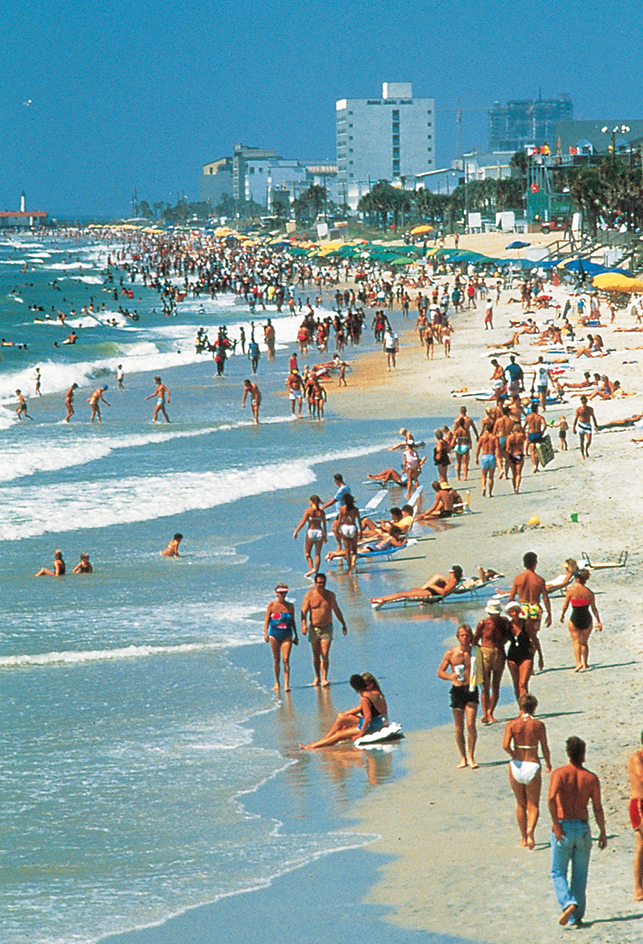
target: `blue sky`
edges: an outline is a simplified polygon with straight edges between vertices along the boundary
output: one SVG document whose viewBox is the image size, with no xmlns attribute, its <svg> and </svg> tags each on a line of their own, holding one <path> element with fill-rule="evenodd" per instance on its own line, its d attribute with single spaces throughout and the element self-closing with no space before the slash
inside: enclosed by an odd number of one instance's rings
<svg viewBox="0 0 643 944">
<path fill-rule="evenodd" d="M 489 0 L 485 3 L 363 0 L 341 3 L 287 0 L 196 2 L 96 0 L 4 0 L 0 13 L 4 51 L 0 68 L 0 209 L 17 208 L 21 190 L 25 189 L 29 207 L 45 209 L 55 215 L 128 215 L 135 187 L 141 200 L 175 202 L 178 192 L 196 200 L 201 164 L 231 153 L 233 141 L 274 149 L 283 156 L 317 160 L 335 159 L 334 103 L 337 98 L 379 96 L 382 81 L 412 81 L 415 94 L 435 98 L 437 111 L 437 158 L 441 164 L 455 156 L 455 108 L 459 97 L 464 111 L 464 147 L 487 146 L 487 108 L 495 101 L 570 93 L 577 118 L 643 119 L 643 73 L 638 64 L 643 12 L 640 0 L 623 0 L 616 6 L 594 0 L 549 4 Z"/>
</svg>

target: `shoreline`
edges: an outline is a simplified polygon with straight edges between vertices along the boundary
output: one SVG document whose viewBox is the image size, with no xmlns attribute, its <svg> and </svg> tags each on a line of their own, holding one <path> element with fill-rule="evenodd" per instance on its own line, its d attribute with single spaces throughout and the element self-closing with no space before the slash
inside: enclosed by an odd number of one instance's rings
<svg viewBox="0 0 643 944">
<path fill-rule="evenodd" d="M 556 903 L 545 858 L 540 849 L 525 862 L 525 852 L 518 849 L 513 800 L 506 777 L 505 755 L 499 747 L 503 724 L 479 732 L 479 772 L 457 772 L 451 725 L 409 732 L 401 759 L 407 770 L 392 783 L 381 783 L 345 812 L 353 822 L 347 831 L 376 833 L 383 838 L 360 849 L 370 855 L 369 880 L 361 886 L 359 921 L 387 922 L 387 934 L 403 933 L 403 944 L 417 933 L 443 941 L 463 900 L 469 901 L 476 917 L 468 930 L 457 925 L 458 939 L 515 942 L 517 908 L 501 906 L 510 868 L 513 899 L 535 904 L 520 910 L 521 933 L 536 930 L 543 941 L 559 940 Z M 635 477 L 636 452 L 626 436 L 596 437 L 590 462 L 581 464 L 570 436 L 571 453 L 556 460 L 536 481 L 527 470 L 521 496 L 512 496 L 503 482 L 493 500 L 492 515 L 480 497 L 477 470 L 472 466 L 469 483 L 474 513 L 452 523 L 436 523 L 437 541 L 425 546 L 428 558 L 395 564 L 405 585 L 425 579 L 427 573 L 460 561 L 468 574 L 479 562 L 505 572 L 508 587 L 526 549 L 540 554 L 539 572 L 551 577 L 564 557 L 585 551 L 601 559 L 619 551 L 612 526 L 615 517 L 627 523 L 629 548 L 635 547 L 641 526 L 632 527 L 630 498 L 611 486 L 603 444 L 627 443 L 624 467 Z M 582 728 L 577 714 L 554 722 L 546 717 L 570 709 L 560 673 L 572 654 L 566 628 L 560 626 L 554 604 L 554 627 L 541 633 L 547 661 L 546 672 L 537 674 L 532 685 L 548 727 L 555 766 L 564 762 L 561 743 L 568 734 L 579 733 L 588 738 L 588 767 L 602 776 L 609 840 L 607 852 L 593 855 L 590 875 L 588 920 L 611 911 L 608 893 L 598 896 L 599 882 L 623 896 L 630 882 L 633 839 L 626 823 L 626 793 L 619 792 L 626 756 L 636 746 L 631 739 L 633 709 L 618 703 L 596 668 L 573 685 L 585 712 Z M 479 356 L 483 313 L 479 310 L 457 318 L 451 360 L 436 350 L 436 359 L 428 364 L 415 339 L 412 317 L 402 325 L 399 370 L 387 373 L 383 354 L 348 348 L 344 356 L 353 362 L 346 389 L 329 385 L 331 411 L 344 419 L 377 418 L 392 421 L 391 439 L 402 413 L 427 440 L 427 454 L 432 450 L 426 417 L 456 416 L 462 403 L 477 420 L 485 404 L 451 398 L 446 391 L 465 385 L 480 390 L 488 385 L 489 362 Z M 607 627 L 601 640 L 593 636 L 592 658 L 617 664 L 616 647 L 634 652 L 637 662 L 623 672 L 634 705 L 642 705 L 635 677 L 643 651 L 627 621 L 634 604 L 633 575 L 639 572 L 638 561 L 622 571 L 595 571 L 591 585 L 602 592 L 597 601 Z M 248 910 L 241 892 L 212 904 L 199 906 L 158 926 L 104 939 L 115 944 L 174 941 L 184 918 L 192 934 L 203 920 L 219 921 L 223 908 L 239 922 Z M 624 906 L 612 919 L 621 922 L 606 939 L 600 924 L 588 932 L 590 941 L 638 941 L 635 906 Z M 363 615 L 364 624 L 374 628 L 433 618 L 424 609 Z M 286 875 L 271 880 L 268 888 L 254 890 L 253 904 L 269 911 L 289 908 L 280 899 Z M 410 805 L 415 810 L 428 788 L 442 831 L 422 808 L 423 837 L 403 815 Z M 483 602 L 444 606 L 437 618 L 454 620 L 474 611 L 480 619 Z M 454 833 L 464 852 L 458 870 L 433 852 L 438 844 L 452 848 Z M 637 404 L 598 402 L 601 421 L 641 409 Z M 602 707 L 622 728 L 619 757 L 610 763 L 607 753 L 616 743 L 613 727 L 606 729 Z M 489 850 L 494 873 L 483 858 L 473 873 L 470 864 L 472 843 Z M 499 713 L 503 720 L 515 715 L 504 683 Z M 619 587 L 620 604 L 603 615 L 610 585 Z M 547 836 L 546 802 L 542 800 L 538 847 Z M 359 850 L 322 856 L 330 863 L 345 855 L 366 862 Z M 335 570 L 332 579 L 345 596 L 346 574 Z M 405 722 L 404 693 L 395 697 L 398 719 Z M 339 678 L 343 661 L 333 649 L 333 678 Z M 450 809 L 438 800 L 464 788 Z M 369 594 L 364 571 L 359 606 L 363 609 Z M 606 491 L 598 503 L 594 484 L 602 475 Z M 339 894 L 344 884 L 330 864 L 328 871 Z M 318 859 L 303 866 L 310 875 L 321 872 Z M 541 525 L 531 529 L 525 524 L 535 512 L 541 517 Z M 586 511 L 578 496 L 591 495 L 595 506 Z M 488 799 L 494 803 L 493 820 L 486 821 Z M 576 402 L 555 410 L 572 415 Z M 440 776 L 430 770 L 434 758 L 439 758 Z M 438 663 L 422 666 L 433 676 Z M 618 876 L 611 874 L 618 849 Z M 579 524 L 570 522 L 573 511 L 579 513 Z M 502 823 L 500 838 L 491 825 Z M 463 823 L 462 807 L 472 812 Z M 503 340 L 511 332 L 495 329 Z M 394 327 L 399 328 L 399 313 L 394 313 Z M 265 812 L 265 796 L 256 800 Z M 492 936 L 480 929 L 493 925 Z M 317 932 L 310 940 L 326 941 Z"/>
</svg>

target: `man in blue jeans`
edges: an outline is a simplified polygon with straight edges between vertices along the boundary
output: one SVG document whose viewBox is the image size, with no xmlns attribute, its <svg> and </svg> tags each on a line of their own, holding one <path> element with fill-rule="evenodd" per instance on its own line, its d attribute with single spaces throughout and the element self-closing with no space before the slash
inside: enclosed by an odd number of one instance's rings
<svg viewBox="0 0 643 944">
<path fill-rule="evenodd" d="M 562 910 L 559 920 L 560 925 L 580 925 L 585 912 L 587 883 L 592 839 L 588 819 L 588 804 L 591 799 L 594 816 L 599 829 L 598 847 L 603 850 L 607 844 L 604 814 L 601 802 L 600 782 L 597 776 L 584 768 L 586 745 L 579 737 L 569 737 L 566 743 L 566 750 L 570 763 L 553 771 L 551 775 L 548 802 L 552 823 L 551 850 L 551 871 L 555 892 Z M 571 882 L 566 878 L 571 861 Z"/>
</svg>

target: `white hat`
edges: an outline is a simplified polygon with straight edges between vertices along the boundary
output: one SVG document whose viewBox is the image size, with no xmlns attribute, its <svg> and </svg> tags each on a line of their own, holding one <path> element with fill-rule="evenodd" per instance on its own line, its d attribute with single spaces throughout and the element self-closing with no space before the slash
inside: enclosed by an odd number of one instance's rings
<svg viewBox="0 0 643 944">
<path fill-rule="evenodd" d="M 485 611 L 490 614 L 499 615 L 500 613 L 500 609 L 498 605 L 495 601 L 489 601 L 485 607 Z"/>
</svg>

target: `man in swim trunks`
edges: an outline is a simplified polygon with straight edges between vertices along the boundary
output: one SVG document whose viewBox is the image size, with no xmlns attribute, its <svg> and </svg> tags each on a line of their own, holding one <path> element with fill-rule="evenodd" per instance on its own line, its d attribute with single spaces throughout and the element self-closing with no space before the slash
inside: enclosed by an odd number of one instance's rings
<svg viewBox="0 0 643 944">
<path fill-rule="evenodd" d="M 326 588 L 326 575 L 318 572 L 315 577 L 315 586 L 308 591 L 303 599 L 301 607 L 301 618 L 302 634 L 308 635 L 311 645 L 315 677 L 312 685 L 326 687 L 331 684 L 328 679 L 329 653 L 333 636 L 332 617 L 334 613 L 340 621 L 343 635 L 347 635 L 347 626 L 334 593 Z"/>
<path fill-rule="evenodd" d="M 630 785 L 630 797 L 629 812 L 631 824 L 636 834 L 636 846 L 633 869 L 634 877 L 634 901 L 643 901 L 643 746 L 630 756 L 628 763 L 628 773 Z M 643 745 L 643 731 L 640 739 Z"/>
<path fill-rule="evenodd" d="M 297 367 L 293 367 L 290 372 L 285 384 L 288 391 L 291 404 L 291 411 L 293 416 L 295 416 L 295 406 L 298 406 L 297 418 L 302 418 L 303 388 L 303 382 Z"/>
<path fill-rule="evenodd" d="M 542 614 L 541 597 L 547 612 L 546 626 L 550 628 L 552 621 L 551 606 L 544 579 L 534 572 L 539 560 L 534 552 L 527 552 L 522 559 L 525 571 L 514 578 L 509 597 L 510 601 L 517 600 L 521 603 L 528 633 L 535 639 L 540 629 Z M 544 669 L 544 661 L 542 651 L 538 642 L 539 670 Z"/>
<path fill-rule="evenodd" d="M 15 391 L 18 401 L 18 405 L 16 409 L 16 413 L 19 420 L 21 421 L 23 414 L 25 418 L 33 419 L 29 415 L 27 411 L 27 405 L 26 400 L 20 389 L 18 389 Z"/>
<path fill-rule="evenodd" d="M 470 626 L 463 624 L 458 629 L 456 635 L 458 644 L 446 652 L 437 672 L 438 678 L 451 682 L 450 703 L 454 720 L 456 745 L 460 754 L 460 761 L 456 766 L 460 769 L 470 766 L 473 770 L 479 768 L 474 756 L 477 737 L 476 726 L 476 718 L 479 699 L 477 686 L 471 687 L 472 640 L 473 636 Z M 467 737 L 465 746 L 465 715 L 466 721 Z"/>
<path fill-rule="evenodd" d="M 536 448 L 537 444 L 541 442 L 547 426 L 545 419 L 538 413 L 538 404 L 534 401 L 532 404 L 532 411 L 525 417 L 525 427 L 528 437 L 529 449 L 533 471 L 535 474 L 538 470 L 538 453 Z"/>
<path fill-rule="evenodd" d="M 165 402 L 167 396 L 167 403 L 170 404 L 170 390 L 162 383 L 160 375 L 153 378 L 156 385 L 155 392 L 144 399 L 148 400 L 156 397 L 156 403 L 153 415 L 153 422 L 157 421 L 159 412 L 161 412 L 169 424 L 170 421 L 165 409 Z"/>
<path fill-rule="evenodd" d="M 580 737 L 569 737 L 566 743 L 566 750 L 570 763 L 553 771 L 551 775 L 548 803 L 552 822 L 551 849 L 551 873 L 555 892 L 562 910 L 559 919 L 559 925 L 579 926 L 585 913 L 586 901 L 586 889 L 592 840 L 588 819 L 588 805 L 591 799 L 595 819 L 599 829 L 598 847 L 603 850 L 607 844 L 604 814 L 601 801 L 601 790 L 599 778 L 584 768 L 586 745 Z M 571 882 L 566 876 L 571 861 Z"/>
<path fill-rule="evenodd" d="M 242 400 L 242 408 L 244 408 L 248 394 L 250 394 L 251 400 L 251 407 L 255 425 L 259 425 L 259 411 L 262 398 L 260 390 L 256 382 L 249 379 L 244 379 L 244 390 Z"/>
<path fill-rule="evenodd" d="M 107 405 L 110 406 L 108 402 L 104 400 L 103 391 L 108 390 L 108 385 L 103 385 L 95 390 L 87 401 L 90 405 L 91 411 L 90 423 L 93 423 L 95 418 L 99 424 L 101 423 L 100 404 L 101 401 Z"/>
<path fill-rule="evenodd" d="M 337 490 L 333 498 L 321 506 L 323 511 L 334 504 L 337 514 L 336 519 L 332 527 L 332 531 L 335 537 L 337 544 L 337 549 L 341 551 L 342 547 L 339 531 L 339 514 L 345 494 L 352 494 L 350 487 L 344 482 L 343 477 L 340 473 L 336 473 L 333 477 Z"/>
<path fill-rule="evenodd" d="M 482 425 L 482 432 L 478 440 L 476 451 L 476 463 L 480 465 L 481 473 L 481 478 L 482 496 L 485 497 L 487 493 L 487 484 L 489 491 L 489 497 L 492 497 L 495 470 L 497 465 L 497 455 L 499 447 L 497 437 L 493 435 L 492 429 L 494 424 L 491 420 L 485 420 Z"/>
<path fill-rule="evenodd" d="M 580 449 L 582 458 L 589 458 L 589 449 L 592 439 L 592 422 L 594 427 L 598 431 L 598 426 L 595 414 L 593 408 L 588 405 L 588 397 L 584 395 L 580 398 L 581 404 L 576 410 L 573 427 L 573 433 L 576 433 L 578 428 L 580 443 Z"/>
<path fill-rule="evenodd" d="M 481 723 L 486 724 L 495 723 L 494 711 L 498 703 L 501 679 L 505 666 L 505 658 L 504 645 L 511 638 L 509 620 L 500 615 L 499 606 L 491 601 L 485 606 L 486 617 L 478 623 L 473 638 L 472 645 L 479 645 L 482 657 L 483 673 L 483 680 L 481 696 L 482 708 Z"/>
<path fill-rule="evenodd" d="M 425 511 L 416 515 L 416 521 L 421 522 L 436 518 L 445 518 L 452 517 L 454 506 L 462 503 L 462 498 L 448 483 L 437 481 L 430 483 L 435 493 L 435 498 L 431 507 Z"/>
</svg>

